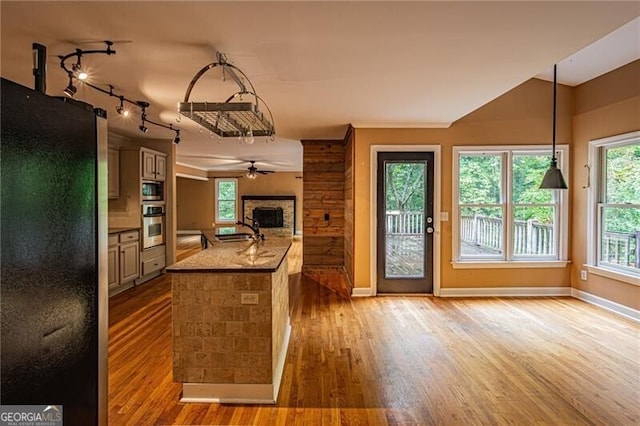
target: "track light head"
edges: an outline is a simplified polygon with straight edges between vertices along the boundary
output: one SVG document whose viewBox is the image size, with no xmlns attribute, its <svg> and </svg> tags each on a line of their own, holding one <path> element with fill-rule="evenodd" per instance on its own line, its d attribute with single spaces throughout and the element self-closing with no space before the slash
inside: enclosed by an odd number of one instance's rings
<svg viewBox="0 0 640 426">
<path fill-rule="evenodd" d="M 119 106 L 117 107 L 116 108 L 116 112 L 124 117 L 128 117 L 130 113 L 129 110 L 125 109 L 123 106 Z"/>
<path fill-rule="evenodd" d="M 72 71 L 75 77 L 79 79 L 84 81 L 88 78 L 88 74 L 87 72 L 83 70 L 81 63 L 81 54 L 79 49 L 76 54 L 77 54 L 78 58 L 76 63 L 72 65 Z"/>
<path fill-rule="evenodd" d="M 82 67 L 78 64 L 74 64 L 72 67 L 73 72 L 75 77 L 79 79 L 80 80 L 86 80 L 88 77 L 88 73 L 82 69 Z"/>
<path fill-rule="evenodd" d="M 144 133 L 147 133 L 148 132 L 148 128 L 144 125 L 144 120 L 140 126 L 139 125 L 139 130 Z"/>
<path fill-rule="evenodd" d="M 73 98 L 77 92 L 77 87 L 73 85 L 73 81 L 71 75 L 69 78 L 69 83 L 65 89 L 63 91 L 64 94 L 69 97 Z"/>
<path fill-rule="evenodd" d="M 130 112 L 129 111 L 129 110 L 124 107 L 124 96 L 121 96 L 119 97 L 120 101 L 120 105 L 116 107 L 116 112 L 120 115 L 124 117 L 128 117 Z"/>
<path fill-rule="evenodd" d="M 178 128 L 176 131 L 176 135 L 172 143 L 179 144 L 181 140 L 180 135 L 180 131 Z"/>
</svg>

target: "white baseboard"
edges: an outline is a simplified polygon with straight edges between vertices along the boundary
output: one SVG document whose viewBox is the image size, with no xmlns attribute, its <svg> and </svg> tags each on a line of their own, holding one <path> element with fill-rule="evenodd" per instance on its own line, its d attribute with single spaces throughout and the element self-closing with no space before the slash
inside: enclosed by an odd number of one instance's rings
<svg viewBox="0 0 640 426">
<path fill-rule="evenodd" d="M 199 230 L 177 230 L 176 233 L 178 235 L 201 235 L 201 231 Z"/>
<path fill-rule="evenodd" d="M 354 287 L 352 290 L 352 297 L 368 297 L 372 295 L 371 292 L 371 288 L 369 287 L 364 288 L 362 287 Z"/>
<path fill-rule="evenodd" d="M 183 383 L 183 393 L 180 402 L 193 403 L 218 403 L 241 404 L 275 404 L 275 399 L 273 396 L 274 388 L 274 384 L 221 384 L 199 383 Z"/>
<path fill-rule="evenodd" d="M 525 297 L 548 296 L 571 296 L 571 287 L 498 287 L 496 288 L 440 288 L 440 297 Z"/>
<path fill-rule="evenodd" d="M 617 303 L 610 300 L 573 288 L 571 290 L 571 296 L 578 299 L 594 305 L 636 321 L 640 322 L 640 311 Z"/>
</svg>

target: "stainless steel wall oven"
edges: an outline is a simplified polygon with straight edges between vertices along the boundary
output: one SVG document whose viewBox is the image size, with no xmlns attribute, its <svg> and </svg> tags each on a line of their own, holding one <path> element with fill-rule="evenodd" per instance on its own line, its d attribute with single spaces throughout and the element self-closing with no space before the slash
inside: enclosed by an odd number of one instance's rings
<svg viewBox="0 0 640 426">
<path fill-rule="evenodd" d="M 165 242 L 165 208 L 164 204 L 142 204 L 143 240 L 143 249 L 145 249 L 166 243 Z"/>
</svg>

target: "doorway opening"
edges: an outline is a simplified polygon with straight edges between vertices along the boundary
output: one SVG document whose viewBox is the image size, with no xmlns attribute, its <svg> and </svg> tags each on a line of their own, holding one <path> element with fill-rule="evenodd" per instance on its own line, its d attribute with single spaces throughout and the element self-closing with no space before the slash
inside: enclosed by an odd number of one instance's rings
<svg viewBox="0 0 640 426">
<path fill-rule="evenodd" d="M 439 146 L 390 146 L 372 146 L 372 174 L 371 251 L 371 268 L 372 294 L 439 294 L 440 234 L 440 165 Z"/>
</svg>

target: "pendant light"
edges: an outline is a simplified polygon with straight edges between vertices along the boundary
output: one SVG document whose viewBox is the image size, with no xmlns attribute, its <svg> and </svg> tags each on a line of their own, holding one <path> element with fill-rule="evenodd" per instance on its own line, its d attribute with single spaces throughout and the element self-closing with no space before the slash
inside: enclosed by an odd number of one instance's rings
<svg viewBox="0 0 640 426">
<path fill-rule="evenodd" d="M 557 65 L 554 64 L 553 100 L 553 122 L 552 145 L 552 155 L 549 168 L 546 171 L 539 189 L 568 189 L 567 185 L 560 170 L 557 165 L 556 150 L 555 151 L 556 143 L 557 97 Z"/>
</svg>

